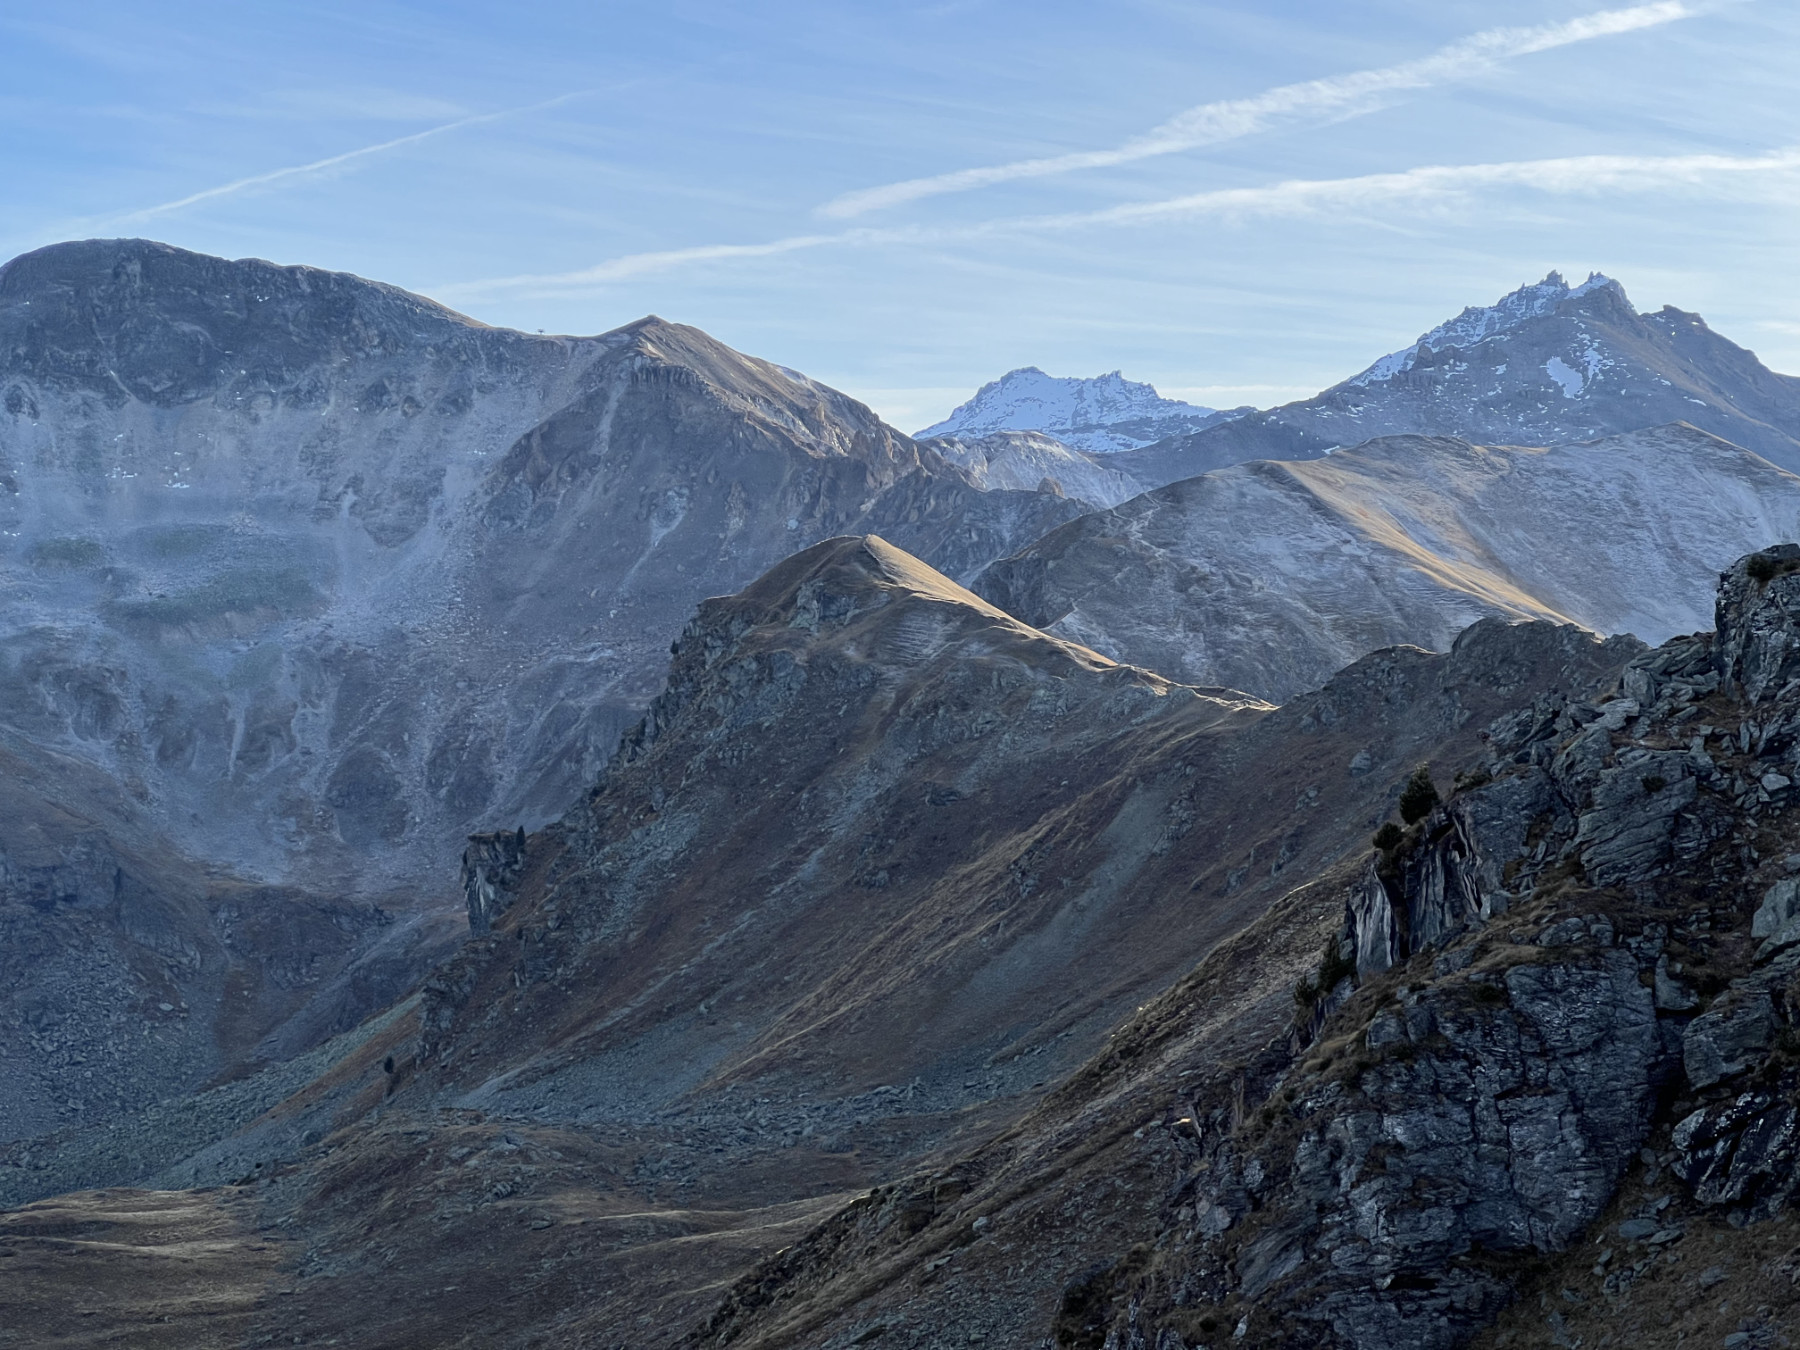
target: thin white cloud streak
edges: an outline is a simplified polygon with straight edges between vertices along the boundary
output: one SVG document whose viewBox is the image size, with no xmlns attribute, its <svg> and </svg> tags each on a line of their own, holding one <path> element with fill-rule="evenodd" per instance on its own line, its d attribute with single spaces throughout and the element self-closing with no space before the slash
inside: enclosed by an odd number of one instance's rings
<svg viewBox="0 0 1800 1350">
<path fill-rule="evenodd" d="M 532 274 L 486 279 L 439 288 L 439 293 L 459 295 L 549 285 L 558 287 L 601 284 L 674 268 L 693 262 L 768 256 L 826 245 L 857 242 L 867 236 L 893 232 L 854 230 L 831 234 L 795 236 L 759 244 L 721 244 L 625 255 L 582 270 L 558 274 Z"/>
<path fill-rule="evenodd" d="M 1800 146 L 1756 156 L 1586 156 L 1472 165 L 1423 166 L 1398 172 L 1331 180 L 1292 180 L 1263 187 L 1213 190 L 1155 202 L 1135 203 L 1095 211 L 1025 218 L 1012 223 L 1017 227 L 1039 230 L 1102 225 L 1127 225 L 1198 216 L 1297 216 L 1327 208 L 1360 209 L 1401 202 L 1447 201 L 1478 190 L 1512 186 L 1558 195 L 1589 195 L 1611 191 L 1659 191 L 1740 177 L 1777 179 L 1800 172 Z"/>
<path fill-rule="evenodd" d="M 246 177 L 197 192 L 169 202 L 105 218 L 99 224 L 124 224 L 175 212 L 205 202 L 227 197 L 246 190 L 288 180 L 303 179 L 324 174 L 346 164 L 469 127 L 542 110 L 578 97 L 580 93 L 571 93 L 535 104 L 465 117 L 424 130 L 356 149 L 302 165 L 288 167 Z"/>
<path fill-rule="evenodd" d="M 845 219 L 925 198 L 1016 181 L 1112 166 L 1226 142 L 1282 126 L 1342 119 L 1391 105 L 1395 95 L 1471 77 L 1511 58 L 1652 27 L 1692 16 L 1700 11 L 1681 0 L 1653 3 L 1596 13 L 1560 23 L 1486 30 L 1410 62 L 1278 87 L 1248 98 L 1207 103 L 1187 110 L 1146 133 L 1111 149 L 1072 153 L 946 173 L 850 192 L 822 205 L 817 213 L 828 218 Z"/>
<path fill-rule="evenodd" d="M 1191 218 L 1301 217 L 1329 210 L 1356 211 L 1400 204 L 1443 206 L 1483 190 L 1514 187 L 1558 196 L 1668 191 L 1741 179 L 1762 187 L 1785 185 L 1785 200 L 1800 198 L 1800 145 L 1755 156 L 1584 156 L 1484 164 L 1422 166 L 1397 172 L 1324 180 L 1294 180 L 1258 187 L 1214 190 L 1154 202 L 1136 203 L 1087 212 L 1012 218 L 957 227 L 861 227 L 834 233 L 798 235 L 758 244 L 719 244 L 625 255 L 573 272 L 489 278 L 434 288 L 432 294 L 443 300 L 470 299 L 496 294 L 551 295 L 678 269 L 696 263 L 777 255 L 822 247 L 956 242 L 1010 234 L 1048 233 L 1099 226 L 1122 227 Z"/>
</svg>

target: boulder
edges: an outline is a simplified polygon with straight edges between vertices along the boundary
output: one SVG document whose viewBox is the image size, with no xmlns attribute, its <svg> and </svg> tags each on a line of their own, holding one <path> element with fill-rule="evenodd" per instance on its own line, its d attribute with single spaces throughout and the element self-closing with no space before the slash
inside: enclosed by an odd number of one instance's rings
<svg viewBox="0 0 1800 1350">
<path fill-rule="evenodd" d="M 1776 1028 L 1771 996 L 1764 990 L 1741 990 L 1722 998 L 1711 1010 L 1694 1019 L 1683 1035 L 1683 1063 L 1689 1081 L 1697 1089 L 1703 1089 L 1742 1071 L 1761 1060 Z"/>
<path fill-rule="evenodd" d="M 1743 557 L 1721 576 L 1715 611 L 1716 637 L 1713 662 L 1723 679 L 1739 686 L 1748 702 L 1760 702 L 1779 694 L 1793 679 L 1800 678 L 1800 545 L 1786 542 Z"/>
<path fill-rule="evenodd" d="M 1658 1008 L 1667 1011 L 1679 1012 L 1690 1010 L 1698 1005 L 1698 996 L 1692 989 L 1675 977 L 1676 972 L 1671 971 L 1669 959 L 1666 954 L 1658 957 L 1653 976 L 1655 1003 Z"/>
<path fill-rule="evenodd" d="M 1767 948 L 1771 950 L 1800 942 L 1800 879 L 1787 878 L 1770 887 L 1752 918 L 1752 937 L 1767 940 Z"/>
<path fill-rule="evenodd" d="M 1694 1112 L 1677 1124 L 1672 1137 L 1676 1152 L 1673 1170 L 1692 1187 L 1696 1199 L 1706 1205 L 1730 1205 L 1760 1198 L 1767 1207 L 1778 1205 L 1793 1193 L 1800 1180 L 1794 1165 L 1800 1153 L 1800 1109 L 1765 1092 L 1750 1092 Z"/>
</svg>

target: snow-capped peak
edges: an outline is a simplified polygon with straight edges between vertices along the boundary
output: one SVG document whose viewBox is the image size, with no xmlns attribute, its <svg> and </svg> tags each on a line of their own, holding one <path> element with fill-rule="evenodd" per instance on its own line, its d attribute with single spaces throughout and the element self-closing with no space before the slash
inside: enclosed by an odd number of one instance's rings
<svg viewBox="0 0 1800 1350">
<path fill-rule="evenodd" d="M 1451 347 L 1465 349 L 1490 336 L 1552 312 L 1561 303 L 1607 287 L 1618 288 L 1618 283 L 1598 272 L 1591 273 L 1585 282 L 1571 288 L 1559 273 L 1553 270 L 1539 283 L 1524 285 L 1490 307 L 1467 307 L 1458 316 L 1428 331 L 1409 347 L 1383 357 L 1345 383 L 1362 386 L 1385 381 L 1409 369 L 1420 351 Z"/>
<path fill-rule="evenodd" d="M 1161 397 L 1150 384 L 1126 380 L 1119 371 L 1092 378 L 1050 376 L 1036 367 L 1019 368 L 984 386 L 943 420 L 914 434 L 920 437 L 942 436 L 979 437 L 1001 431 L 1038 431 L 1088 451 L 1111 451 L 1135 448 L 1218 421 L 1221 415 L 1212 409 Z"/>
</svg>

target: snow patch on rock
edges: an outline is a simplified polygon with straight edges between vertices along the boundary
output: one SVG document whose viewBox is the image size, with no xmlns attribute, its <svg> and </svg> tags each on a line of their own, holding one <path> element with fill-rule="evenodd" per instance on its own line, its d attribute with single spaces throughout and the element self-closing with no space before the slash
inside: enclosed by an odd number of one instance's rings
<svg viewBox="0 0 1800 1350">
<path fill-rule="evenodd" d="M 1585 383 L 1584 375 L 1570 366 L 1559 357 L 1553 356 L 1547 360 L 1544 366 L 1545 371 L 1560 388 L 1565 398 L 1576 398 L 1581 392 Z"/>
</svg>

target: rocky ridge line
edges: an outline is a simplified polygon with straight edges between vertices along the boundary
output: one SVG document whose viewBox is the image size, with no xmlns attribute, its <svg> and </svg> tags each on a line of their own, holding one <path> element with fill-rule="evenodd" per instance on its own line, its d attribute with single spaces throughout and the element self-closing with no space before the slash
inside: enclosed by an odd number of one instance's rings
<svg viewBox="0 0 1800 1350">
<path fill-rule="evenodd" d="M 1450 800 L 1379 850 L 1352 891 L 1338 952 L 1355 969 L 1316 995 L 1334 1008 L 1245 1125 L 1211 1121 L 1195 1172 L 1120 1318 L 1117 1343 L 1185 1347 L 1222 1333 L 1249 1347 L 1316 1343 L 1437 1350 L 1460 1344 L 1510 1307 L 1533 1260 L 1572 1250 L 1610 1209 L 1629 1173 L 1668 1173 L 1686 1188 L 1679 1204 L 1618 1221 L 1594 1276 L 1615 1318 L 1632 1305 L 1634 1287 L 1680 1263 L 1685 1225 L 1714 1212 L 1739 1227 L 1777 1220 L 1800 1188 L 1800 923 L 1795 923 L 1799 834 L 1790 820 L 1800 748 L 1800 546 L 1783 545 L 1743 559 L 1722 577 L 1715 635 L 1676 639 L 1634 661 L 1611 696 L 1591 704 L 1551 697 L 1486 729 L 1489 760 Z M 1772 1295 L 1800 1312 L 1800 1287 Z M 1757 1325 L 1772 1336 L 1782 1319 L 1770 1310 Z"/>
</svg>

